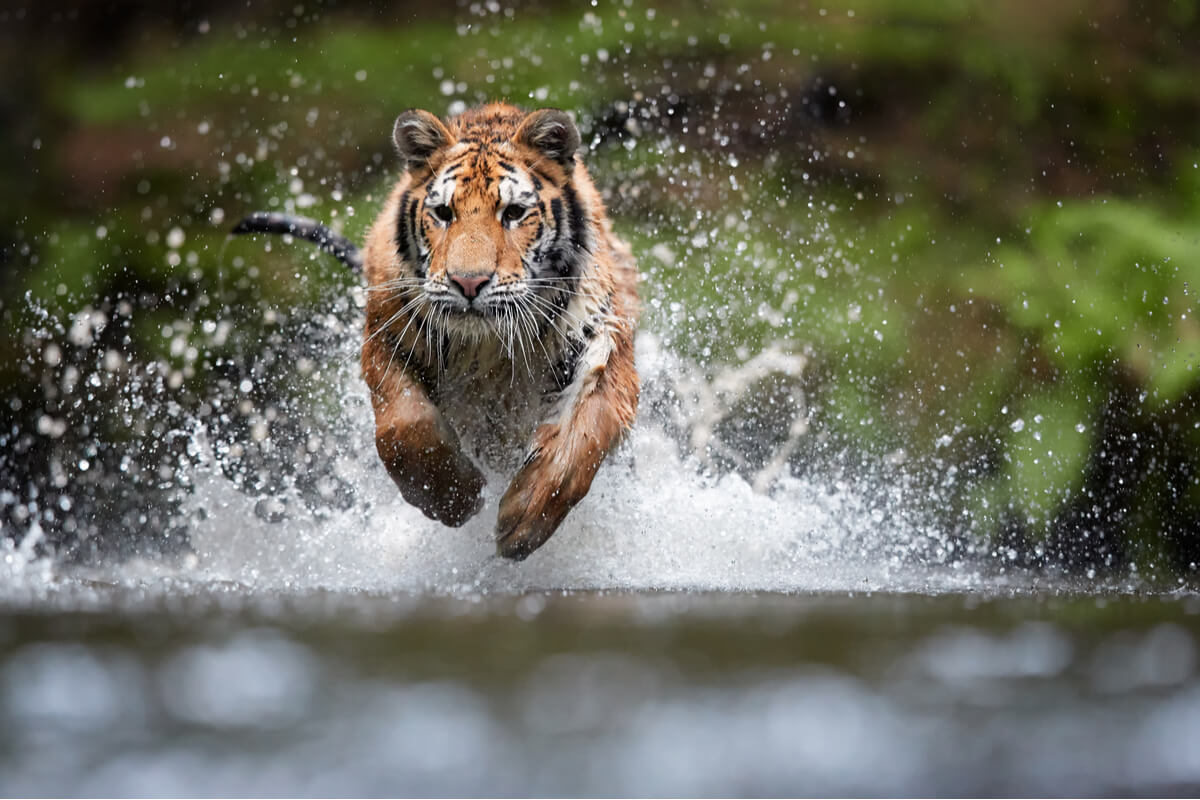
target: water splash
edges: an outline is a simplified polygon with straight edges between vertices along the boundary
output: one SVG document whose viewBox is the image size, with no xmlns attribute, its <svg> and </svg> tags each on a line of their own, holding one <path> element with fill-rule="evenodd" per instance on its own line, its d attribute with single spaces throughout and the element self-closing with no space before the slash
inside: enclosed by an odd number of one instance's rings
<svg viewBox="0 0 1200 800">
<path fill-rule="evenodd" d="M 960 589 L 980 580 L 975 570 L 941 564 L 954 549 L 945 536 L 924 522 L 906 487 L 906 476 L 896 468 L 852 480 L 838 474 L 794 477 L 788 463 L 810 435 L 800 382 L 806 358 L 773 345 L 740 365 L 719 369 L 709 378 L 700 367 L 667 350 L 653 333 L 640 335 L 637 358 L 645 387 L 642 417 L 629 440 L 600 473 L 590 493 L 546 546 L 524 563 L 513 564 L 495 556 L 492 535 L 501 480 L 492 480 L 485 510 L 459 530 L 430 521 L 401 498 L 375 457 L 366 392 L 349 358 L 337 357 L 340 404 L 321 436 L 338 443 L 323 465 L 329 477 L 353 489 L 354 501 L 343 509 L 305 504 L 308 485 L 265 498 L 244 490 L 246 481 L 230 474 L 230 457 L 201 419 L 192 420 L 188 449 L 194 459 L 182 481 L 191 488 L 180 514 L 187 522 L 190 552 L 178 559 L 134 559 L 67 570 L 29 558 L 30 547 L 11 548 L 10 562 L 41 581 L 60 578 L 116 585 L 169 579 L 210 585 L 232 583 L 250 591 L 370 590 L 453 594 L 569 590 L 874 591 Z M 353 328 L 343 327 L 342 350 L 354 351 Z M 756 405 L 755 417 L 737 416 Z"/>
</svg>

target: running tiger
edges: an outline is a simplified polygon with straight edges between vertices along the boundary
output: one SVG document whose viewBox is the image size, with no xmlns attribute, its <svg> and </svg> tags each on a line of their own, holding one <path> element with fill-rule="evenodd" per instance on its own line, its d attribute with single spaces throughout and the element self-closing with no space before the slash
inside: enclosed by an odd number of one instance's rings
<svg viewBox="0 0 1200 800">
<path fill-rule="evenodd" d="M 632 347 L 638 312 L 636 267 L 629 247 L 613 234 L 603 203 L 577 153 L 581 135 L 566 113 L 552 108 L 526 113 L 507 104 L 491 104 L 443 121 L 423 110 L 406 111 L 395 121 L 394 138 L 404 169 L 368 236 L 364 251 L 310 219 L 258 213 L 242 221 L 233 232 L 287 233 L 308 239 L 353 268 L 364 267 L 369 284 L 362 366 L 375 412 L 377 453 L 406 501 L 448 526 L 460 526 L 482 509 L 485 471 L 514 475 L 501 499 L 495 533 L 500 555 L 520 560 L 542 545 L 587 492 L 601 463 L 633 425 L 640 391 Z"/>
</svg>

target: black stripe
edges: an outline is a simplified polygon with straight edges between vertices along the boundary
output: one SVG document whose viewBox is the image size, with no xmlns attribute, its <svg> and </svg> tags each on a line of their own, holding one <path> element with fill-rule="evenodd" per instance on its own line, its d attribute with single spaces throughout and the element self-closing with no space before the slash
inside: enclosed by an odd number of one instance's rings
<svg viewBox="0 0 1200 800">
<path fill-rule="evenodd" d="M 412 256 L 410 233 L 407 223 L 407 212 L 410 193 L 406 190 L 401 196 L 399 203 L 399 210 L 396 221 L 396 243 L 398 253 L 402 259 L 411 260 Z"/>
<path fill-rule="evenodd" d="M 586 346 L 586 341 L 572 341 L 567 345 L 566 349 L 554 366 L 553 372 L 560 391 L 564 390 L 572 383 L 581 356 Z"/>
<path fill-rule="evenodd" d="M 555 237 L 551 245 L 550 258 L 550 267 L 558 276 L 566 277 L 571 274 L 579 255 L 573 250 L 573 243 L 574 232 L 570 230 L 561 198 L 556 197 L 551 200 L 551 210 L 556 223 Z"/>
<path fill-rule="evenodd" d="M 516 168 L 512 165 L 504 161 L 498 161 L 497 164 L 501 169 L 510 174 L 516 172 Z"/>
<path fill-rule="evenodd" d="M 583 209 L 572 186 L 568 184 L 563 187 L 563 192 L 569 206 L 572 230 L 571 235 L 572 244 L 576 251 L 574 255 L 579 255 L 590 250 L 589 243 L 589 231 Z"/>
<path fill-rule="evenodd" d="M 554 240 L 551 244 L 551 268 L 557 273 L 564 276 L 568 274 L 571 266 L 568 254 L 563 252 L 564 247 L 568 234 L 566 221 L 561 198 L 556 197 L 551 200 L 551 209 L 556 228 Z"/>
<path fill-rule="evenodd" d="M 551 200 L 551 208 L 552 216 L 554 220 L 556 229 L 556 239 L 561 238 L 565 230 L 565 222 L 563 214 L 562 198 L 556 197 Z"/>
<path fill-rule="evenodd" d="M 538 232 L 535 238 L 536 248 L 534 255 L 534 263 L 540 265 L 544 259 L 547 251 L 551 249 L 554 243 L 553 241 L 543 241 L 543 236 L 545 232 L 545 228 L 544 221 L 547 217 L 549 213 L 544 200 L 539 197 L 538 204 L 541 214 L 540 213 Z"/>
<path fill-rule="evenodd" d="M 536 190 L 540 192 L 543 187 L 543 183 L 536 174 L 531 172 L 530 176 L 533 184 Z"/>
<path fill-rule="evenodd" d="M 422 262 L 421 256 L 415 240 L 420 234 L 417 229 L 417 214 L 419 202 L 414 198 L 409 206 L 408 213 L 408 228 L 411 236 L 414 240 L 412 246 L 411 260 L 415 271 L 418 276 L 424 277 L 425 271 Z"/>
</svg>

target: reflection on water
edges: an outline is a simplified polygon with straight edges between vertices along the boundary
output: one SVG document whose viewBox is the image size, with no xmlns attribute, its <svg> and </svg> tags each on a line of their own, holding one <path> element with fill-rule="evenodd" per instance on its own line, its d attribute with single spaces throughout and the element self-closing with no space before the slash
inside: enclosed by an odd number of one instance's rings
<svg viewBox="0 0 1200 800">
<path fill-rule="evenodd" d="M 1197 672 L 1200 603 L 1195 598 L 1079 597 L 852 596 L 555 594 L 438 599 L 354 594 L 264 595 L 255 599 L 217 587 L 159 585 L 149 589 L 92 588 L 90 608 L 52 614 L 13 608 L 0 621 L 0 790 L 5 794 L 622 794 L 1185 793 L 1200 790 L 1200 676 Z"/>
</svg>

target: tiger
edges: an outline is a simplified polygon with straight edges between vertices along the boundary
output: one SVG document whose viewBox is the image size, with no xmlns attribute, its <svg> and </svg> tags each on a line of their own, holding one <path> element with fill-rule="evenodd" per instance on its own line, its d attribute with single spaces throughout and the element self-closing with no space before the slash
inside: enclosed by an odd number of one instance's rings
<svg viewBox="0 0 1200 800">
<path fill-rule="evenodd" d="M 256 214 L 242 221 L 234 232 L 290 233 L 311 241 L 366 274 L 367 288 L 361 367 L 375 417 L 374 439 L 378 456 L 403 498 L 431 519 L 458 528 L 482 510 L 487 476 L 510 477 L 500 499 L 494 533 L 499 555 L 521 561 L 545 543 L 588 492 L 602 463 L 633 428 L 641 389 L 634 361 L 634 338 L 639 315 L 638 272 L 630 246 L 615 234 L 604 203 L 580 156 L 581 136 L 569 114 L 549 107 L 527 113 L 504 102 L 468 109 L 444 120 L 425 110 L 407 110 L 394 121 L 393 138 L 401 170 L 361 249 L 313 221 L 279 214 Z"/>
</svg>

